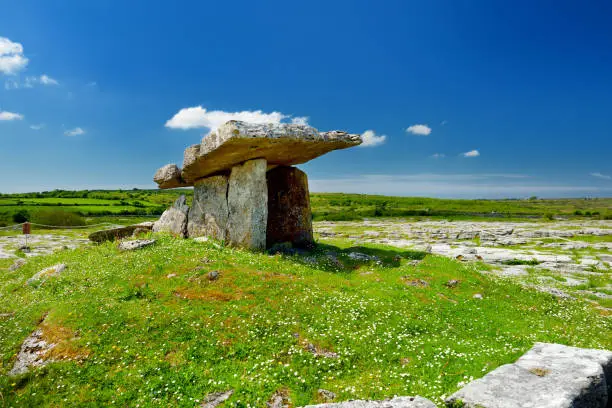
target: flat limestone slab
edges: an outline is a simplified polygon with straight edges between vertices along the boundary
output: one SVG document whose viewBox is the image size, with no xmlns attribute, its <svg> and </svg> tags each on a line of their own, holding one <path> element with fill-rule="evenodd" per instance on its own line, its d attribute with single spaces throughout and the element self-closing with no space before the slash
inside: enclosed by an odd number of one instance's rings
<svg viewBox="0 0 612 408">
<path fill-rule="evenodd" d="M 331 151 L 356 146 L 363 142 L 359 135 L 339 131 L 321 132 L 311 126 L 292 124 L 255 124 L 238 121 L 229 121 L 210 134 L 204 137 L 201 144 L 188 147 L 185 151 L 182 174 L 182 179 L 190 186 L 195 180 L 218 173 L 230 171 L 233 166 L 252 159 L 265 159 L 269 166 L 283 165 L 288 166 L 304 163 Z"/>
<path fill-rule="evenodd" d="M 608 408 L 608 394 L 606 376 L 610 371 L 612 360 L 612 352 L 604 350 L 583 349 L 556 344 L 536 343 L 534 347 L 513 364 L 501 366 L 480 379 L 473 381 L 451 396 L 446 402 L 448 406 L 460 406 L 469 408 Z"/>
<path fill-rule="evenodd" d="M 397 397 L 392 399 L 380 401 L 359 400 L 355 400 L 336 403 L 329 403 L 305 406 L 304 408 L 435 408 L 436 406 L 434 403 L 422 397 L 417 396 L 415 397 Z"/>
</svg>

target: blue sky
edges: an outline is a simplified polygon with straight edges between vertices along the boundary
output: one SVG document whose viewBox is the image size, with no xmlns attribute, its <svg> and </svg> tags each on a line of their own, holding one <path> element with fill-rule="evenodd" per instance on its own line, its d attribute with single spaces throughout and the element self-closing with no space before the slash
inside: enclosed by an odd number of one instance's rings
<svg viewBox="0 0 612 408">
<path fill-rule="evenodd" d="M 0 0 L 0 175 L 0 192 L 36 191 L 66 188 L 154 187 L 152 176 L 157 168 L 169 162 L 181 163 L 184 148 L 199 141 L 224 113 L 245 112 L 258 119 L 304 120 L 320 130 L 338 129 L 367 134 L 373 145 L 334 152 L 301 166 L 309 175 L 311 190 L 451 197 L 612 196 L 612 24 L 612 3 L 605 1 L 457 1 L 249 1 L 63 1 Z"/>
</svg>

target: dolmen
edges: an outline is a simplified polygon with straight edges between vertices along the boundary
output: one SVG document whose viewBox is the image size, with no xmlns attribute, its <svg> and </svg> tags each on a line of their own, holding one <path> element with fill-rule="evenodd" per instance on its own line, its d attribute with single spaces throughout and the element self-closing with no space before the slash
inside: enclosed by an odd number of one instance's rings
<svg viewBox="0 0 612 408">
<path fill-rule="evenodd" d="M 238 121 L 229 121 L 203 138 L 201 143 L 189 147 L 185 150 L 182 170 L 175 164 L 165 165 L 155 173 L 154 180 L 161 189 L 194 186 L 194 197 L 190 208 L 186 204 L 183 196 L 154 224 L 153 231 L 164 231 L 186 237 L 207 236 L 233 246 L 259 250 L 282 243 L 289 243 L 297 247 L 310 247 L 313 243 L 312 221 L 307 174 L 293 166 L 304 163 L 331 151 L 356 146 L 362 143 L 361 136 L 340 131 L 320 132 L 311 126 L 295 124 L 257 124 Z"/>
</svg>

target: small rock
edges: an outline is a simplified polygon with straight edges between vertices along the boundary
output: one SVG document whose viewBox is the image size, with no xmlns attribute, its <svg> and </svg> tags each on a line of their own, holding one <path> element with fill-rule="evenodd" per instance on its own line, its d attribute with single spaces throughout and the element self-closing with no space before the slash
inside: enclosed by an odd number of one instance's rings
<svg viewBox="0 0 612 408">
<path fill-rule="evenodd" d="M 167 275 L 168 280 L 169 279 L 177 276 L 177 274 L 173 273 L 171 273 Z"/>
<path fill-rule="evenodd" d="M 204 401 L 200 405 L 201 408 L 214 408 L 223 403 L 233 395 L 234 390 L 227 390 L 229 391 L 209 394 L 204 398 Z"/>
<path fill-rule="evenodd" d="M 126 251 L 139 249 L 144 247 L 149 246 L 155 243 L 155 240 L 151 239 L 140 239 L 142 240 L 124 241 L 120 242 L 118 248 L 122 251 Z"/>
<path fill-rule="evenodd" d="M 53 266 L 46 268 L 38 272 L 33 276 L 25 282 L 29 285 L 39 281 L 44 281 L 50 277 L 60 275 L 66 268 L 66 264 L 58 264 Z"/>
<path fill-rule="evenodd" d="M 325 401 L 331 401 L 335 399 L 336 398 L 336 394 L 333 392 L 328 390 L 322 389 L 318 389 L 317 393 L 320 398 Z"/>
<path fill-rule="evenodd" d="M 216 281 L 219 277 L 220 275 L 218 271 L 210 271 L 207 275 L 208 280 L 211 281 Z"/>
<path fill-rule="evenodd" d="M 336 353 L 328 350 L 322 349 L 318 349 L 315 345 L 311 343 L 307 343 L 306 348 L 307 351 L 318 357 L 332 358 L 335 359 L 339 358 L 339 355 Z"/>
<path fill-rule="evenodd" d="M 409 286 L 416 287 L 428 287 L 429 283 L 426 281 L 421 279 L 413 278 L 406 276 L 402 277 L 402 278 L 405 284 Z"/>
<path fill-rule="evenodd" d="M 417 266 L 421 263 L 421 260 L 412 260 L 407 264 L 410 266 L 416 267 Z"/>
<path fill-rule="evenodd" d="M 348 257 L 354 260 L 361 261 L 370 261 L 376 258 L 366 254 L 358 252 L 352 252 L 348 254 Z"/>
<path fill-rule="evenodd" d="M 449 280 L 449 281 L 445 283 L 445 287 L 446 286 L 450 288 L 454 288 L 458 286 L 460 282 L 459 280 L 453 279 L 454 280 Z"/>
<path fill-rule="evenodd" d="M 14 263 L 9 267 L 9 271 L 14 271 L 26 264 L 26 260 L 22 258 L 19 258 L 14 261 Z"/>
<path fill-rule="evenodd" d="M 474 294 L 473 297 L 475 299 L 483 299 L 483 295 L 478 293 L 476 294 Z"/>
<path fill-rule="evenodd" d="M 26 373 L 30 367 L 40 367 L 45 365 L 52 361 L 42 359 L 46 353 L 56 345 L 47 343 L 42 337 L 43 333 L 41 329 L 37 329 L 25 339 L 17 356 L 17 358 L 13 367 L 7 374 L 10 376 Z"/>
</svg>

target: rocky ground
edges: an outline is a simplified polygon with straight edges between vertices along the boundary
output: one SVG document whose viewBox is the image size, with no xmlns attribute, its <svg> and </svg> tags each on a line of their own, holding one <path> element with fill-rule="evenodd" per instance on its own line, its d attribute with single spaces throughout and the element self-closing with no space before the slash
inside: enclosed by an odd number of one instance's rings
<svg viewBox="0 0 612 408">
<path fill-rule="evenodd" d="M 524 284 L 561 297 L 581 297 L 597 303 L 603 308 L 610 310 L 612 306 L 612 221 L 494 222 L 454 221 L 406 221 L 397 220 L 368 220 L 360 222 L 315 222 L 315 230 L 320 238 L 349 238 L 357 243 L 365 242 L 385 244 L 400 247 L 417 249 L 467 262 L 478 261 L 491 265 L 491 272 L 503 277 L 517 280 Z"/>
<path fill-rule="evenodd" d="M 90 242 L 80 234 L 74 234 L 67 230 L 65 235 L 62 230 L 62 234 L 33 234 L 28 237 L 27 244 L 28 250 L 22 248 L 26 245 L 25 236 L 16 234 L 10 235 L 0 236 L 0 259 L 14 258 L 18 257 L 18 253 L 23 254 L 28 257 L 49 254 L 60 249 L 73 249 L 83 245 L 86 245 Z"/>
</svg>

